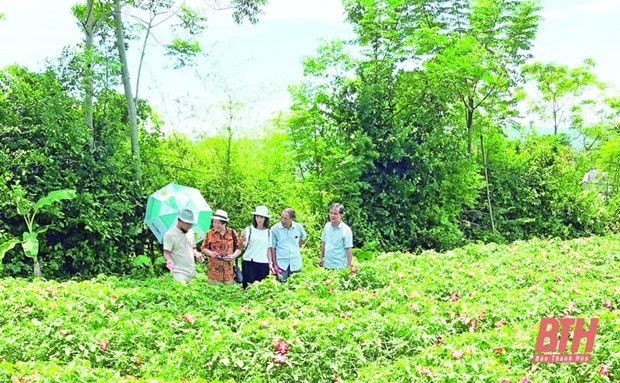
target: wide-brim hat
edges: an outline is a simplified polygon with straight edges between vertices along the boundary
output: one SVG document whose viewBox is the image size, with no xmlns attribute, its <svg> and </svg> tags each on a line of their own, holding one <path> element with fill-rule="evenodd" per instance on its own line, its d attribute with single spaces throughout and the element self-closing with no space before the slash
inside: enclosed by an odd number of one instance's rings
<svg viewBox="0 0 620 383">
<path fill-rule="evenodd" d="M 228 214 L 226 211 L 219 209 L 211 216 L 211 220 L 218 220 L 226 222 L 229 222 Z"/>
<path fill-rule="evenodd" d="M 191 209 L 184 208 L 179 211 L 177 217 L 180 220 L 184 222 L 192 225 L 197 223 L 197 221 L 196 217 L 194 213 Z"/>
<path fill-rule="evenodd" d="M 261 206 L 258 206 L 252 214 L 253 215 L 261 216 L 266 218 L 270 218 L 270 216 L 268 212 L 268 208 L 265 206 Z"/>
</svg>

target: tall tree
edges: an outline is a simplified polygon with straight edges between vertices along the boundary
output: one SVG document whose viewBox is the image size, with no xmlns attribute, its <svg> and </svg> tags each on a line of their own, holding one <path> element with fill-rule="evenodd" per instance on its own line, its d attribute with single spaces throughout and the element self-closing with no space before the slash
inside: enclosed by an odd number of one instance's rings
<svg viewBox="0 0 620 383">
<path fill-rule="evenodd" d="M 290 125 L 291 135 L 302 155 L 298 155 L 300 167 L 316 181 L 320 181 L 325 204 L 342 200 L 348 208 L 347 219 L 356 232 L 356 245 L 377 241 L 386 249 L 411 249 L 419 246 L 442 248 L 454 246 L 462 237 L 457 221 L 463 207 L 472 202 L 478 184 L 465 156 L 457 135 L 445 133 L 451 129 L 446 118 L 449 104 L 445 94 L 436 94 L 427 73 L 411 64 L 412 44 L 411 39 L 416 23 L 411 1 L 376 1 L 352 0 L 345 3 L 347 13 L 357 35 L 354 60 L 337 43 L 321 48 L 318 56 L 306 62 L 306 82 L 295 89 L 294 119 Z"/>
<path fill-rule="evenodd" d="M 454 95 L 461 107 L 457 110 L 461 115 L 466 129 L 467 153 L 471 156 L 475 127 L 475 116 L 476 112 L 490 105 L 496 105 L 501 99 L 510 104 L 514 100 L 509 92 L 520 79 L 519 68 L 529 56 L 529 51 L 538 27 L 540 6 L 537 0 L 481 0 L 446 2 L 438 0 L 421 1 L 419 9 L 421 21 L 420 30 L 416 33 L 418 45 L 414 51 L 421 57 L 429 56 L 423 65 L 441 87 Z"/>
<path fill-rule="evenodd" d="M 581 67 L 573 68 L 559 64 L 537 62 L 523 66 L 524 77 L 536 88 L 537 95 L 530 100 L 529 110 L 539 117 L 541 121 L 552 121 L 554 135 L 558 133 L 559 128 L 563 125 L 567 125 L 570 120 L 572 109 L 581 101 L 580 97 L 587 91 L 594 87 L 603 86 L 597 80 L 594 73 L 595 63 L 592 59 L 585 59 Z"/>
<path fill-rule="evenodd" d="M 83 84 L 85 93 L 84 100 L 84 109 L 86 128 L 91 133 L 90 146 L 91 150 L 95 150 L 95 133 L 93 123 L 93 81 L 93 64 L 94 44 L 93 46 L 95 18 L 94 11 L 94 0 L 87 0 L 86 9 L 86 19 L 83 25 L 86 37 L 85 38 L 84 76 Z"/>
<path fill-rule="evenodd" d="M 485 113 L 495 115 L 498 122 L 510 115 L 510 105 L 516 101 L 510 92 L 520 79 L 519 68 L 529 56 L 529 50 L 538 27 L 540 6 L 537 0 L 475 0 L 471 1 L 457 1 L 449 3 L 438 1 L 426 1 L 420 9 L 424 17 L 418 37 L 420 43 L 416 53 L 420 55 L 430 55 L 430 59 L 423 64 L 429 73 L 441 87 L 454 96 L 460 106 L 455 111 L 464 121 L 467 144 L 467 156 L 472 155 L 474 137 L 478 135 L 480 155 L 486 185 L 487 207 L 492 228 L 495 229 L 488 164 L 488 155 L 484 146 L 484 130 L 482 125 L 476 127 L 476 113 L 482 110 Z"/>
<path fill-rule="evenodd" d="M 136 179 L 140 179 L 141 167 L 136 106 L 140 85 L 141 70 L 146 56 L 147 42 L 151 39 L 160 42 L 152 36 L 155 27 L 162 25 L 168 26 L 173 33 L 172 43 L 160 43 L 165 49 L 165 54 L 175 59 L 174 67 L 177 68 L 192 64 L 194 56 L 201 50 L 195 36 L 201 33 L 206 27 L 206 19 L 200 12 L 185 5 L 184 1 L 163 0 L 87 0 L 86 6 L 77 6 L 74 10 L 85 32 L 86 52 L 84 62 L 84 77 L 83 81 L 85 118 L 87 128 L 94 132 L 92 120 L 93 78 L 92 65 L 94 54 L 92 47 L 94 27 L 100 21 L 102 26 L 99 32 L 102 36 L 113 35 L 116 42 L 121 71 L 121 77 L 127 99 L 127 106 L 131 145 Z M 132 90 L 126 48 L 130 39 L 136 35 L 127 33 L 130 27 L 124 24 L 123 14 L 127 15 L 140 26 L 144 33 L 137 72 L 135 89 Z M 234 0 L 218 5 L 224 9 L 228 6 L 234 9 L 233 17 L 238 24 L 247 18 L 251 22 L 257 22 L 257 15 L 267 0 Z M 99 13 L 92 11 L 98 7 L 109 11 Z M 180 32 L 189 34 L 188 38 L 181 37 Z M 141 17 L 144 12 L 148 17 Z M 95 138 L 92 145 L 95 146 Z"/>
<path fill-rule="evenodd" d="M 121 0 L 114 0 L 114 15 L 116 39 L 119 56 L 121 62 L 122 78 L 125 94 L 130 130 L 130 137 L 133 161 L 134 165 L 134 177 L 138 182 L 141 178 L 141 164 L 139 146 L 138 135 L 137 114 L 135 100 L 132 93 L 129 71 L 125 46 L 124 32 L 121 11 Z"/>
</svg>

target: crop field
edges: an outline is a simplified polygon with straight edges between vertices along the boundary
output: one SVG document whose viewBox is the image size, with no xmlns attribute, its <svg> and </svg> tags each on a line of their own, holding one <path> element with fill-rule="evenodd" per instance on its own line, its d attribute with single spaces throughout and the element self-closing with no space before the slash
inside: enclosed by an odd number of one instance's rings
<svg viewBox="0 0 620 383">
<path fill-rule="evenodd" d="M 270 278 L 243 291 L 237 286 L 208 286 L 203 273 L 188 287 L 175 284 L 167 276 L 142 280 L 101 276 L 93 280 L 60 282 L 40 280 L 0 279 L 0 382 L 441 382 L 521 382 L 597 382 L 620 381 L 620 273 L 620 235 L 569 240 L 536 240 L 505 245 L 471 245 L 445 253 L 427 252 L 417 255 L 405 253 L 376 254 L 349 270 L 331 271 L 315 268 L 308 260 L 302 273 L 281 284 Z M 590 363 L 532 363 L 540 320 L 545 317 L 600 318 Z"/>
</svg>

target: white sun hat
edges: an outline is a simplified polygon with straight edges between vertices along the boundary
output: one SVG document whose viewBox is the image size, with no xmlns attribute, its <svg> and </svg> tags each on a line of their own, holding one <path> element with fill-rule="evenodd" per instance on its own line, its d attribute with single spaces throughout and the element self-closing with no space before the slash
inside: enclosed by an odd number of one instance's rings
<svg viewBox="0 0 620 383">
<path fill-rule="evenodd" d="M 260 205 L 262 206 L 258 206 L 252 214 L 253 215 L 261 216 L 266 218 L 270 218 L 270 216 L 268 212 L 268 208 L 266 206 Z"/>
<path fill-rule="evenodd" d="M 192 224 L 192 225 L 197 223 L 197 221 L 194 212 L 190 209 L 184 208 L 179 211 L 178 214 L 177 218 L 182 221 L 186 223 Z"/>
</svg>

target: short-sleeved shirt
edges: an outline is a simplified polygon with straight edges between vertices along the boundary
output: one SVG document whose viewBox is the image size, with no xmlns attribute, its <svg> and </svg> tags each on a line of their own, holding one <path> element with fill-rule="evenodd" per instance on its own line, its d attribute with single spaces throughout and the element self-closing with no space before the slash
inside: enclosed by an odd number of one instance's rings
<svg viewBox="0 0 620 383">
<path fill-rule="evenodd" d="M 335 227 L 329 222 L 325 225 L 320 239 L 325 243 L 324 264 L 324 268 L 338 269 L 347 267 L 347 259 L 346 248 L 353 248 L 353 237 L 350 227 L 341 221 L 339 225 Z"/>
<path fill-rule="evenodd" d="M 302 267 L 302 262 L 299 244 L 300 241 L 305 241 L 307 236 L 302 224 L 296 222 L 292 222 L 291 226 L 288 230 L 280 222 L 272 226 L 271 230 L 272 234 L 272 245 L 276 255 L 276 261 L 279 268 L 285 270 L 289 268 L 290 265 L 290 271 L 299 271 Z"/>
<path fill-rule="evenodd" d="M 245 238 L 249 241 L 243 256 L 243 260 L 248 261 L 252 261 L 258 263 L 269 263 L 267 252 L 272 246 L 270 239 L 271 239 L 271 234 L 269 229 L 258 229 L 249 225 L 245 230 Z"/>
<path fill-rule="evenodd" d="M 196 271 L 193 251 L 195 246 L 194 239 L 194 233 L 191 229 L 186 233 L 184 233 L 175 225 L 164 234 L 163 245 L 163 250 L 171 252 L 171 257 L 174 264 L 174 268 L 171 272 L 174 274 L 183 274 L 193 278 L 196 274 Z"/>
<path fill-rule="evenodd" d="M 238 237 L 235 230 L 228 228 L 223 236 L 214 229 L 210 229 L 206 234 L 201 247 L 215 252 L 219 255 L 232 255 L 238 248 Z M 234 261 L 226 261 L 212 258 L 208 258 L 207 275 L 209 279 L 217 281 L 230 281 L 234 279 L 233 265 Z"/>
</svg>

